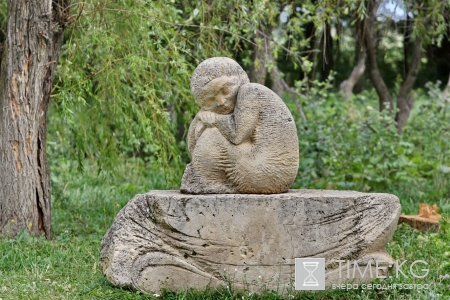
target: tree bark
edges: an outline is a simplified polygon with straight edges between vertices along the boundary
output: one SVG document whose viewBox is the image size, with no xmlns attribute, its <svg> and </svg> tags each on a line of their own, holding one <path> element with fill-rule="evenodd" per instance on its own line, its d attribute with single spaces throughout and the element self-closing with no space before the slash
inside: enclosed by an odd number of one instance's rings
<svg viewBox="0 0 450 300">
<path fill-rule="evenodd" d="M 410 92 L 411 92 L 417 77 L 419 69 L 421 57 L 421 48 L 422 42 L 420 38 L 416 38 L 414 43 L 412 55 L 411 60 L 411 65 L 409 66 L 407 75 L 401 87 L 398 95 L 397 104 L 398 111 L 396 115 L 397 128 L 399 133 L 401 133 L 406 123 L 414 104 L 414 100 Z"/>
<path fill-rule="evenodd" d="M 51 210 L 49 170 L 46 155 L 46 116 L 54 75 L 63 41 L 63 31 L 69 0 L 9 0 L 7 26 L 0 75 L 0 233 L 4 236 L 14 236 L 23 226 L 34 235 L 45 234 L 46 238 L 51 239 Z"/>
<path fill-rule="evenodd" d="M 377 11 L 382 1 L 383 0 L 369 0 L 367 4 L 369 17 L 365 19 L 365 26 L 364 30 L 365 44 L 367 49 L 368 67 L 368 71 L 370 79 L 376 90 L 379 98 L 380 112 L 386 108 L 392 111 L 392 98 L 386 85 L 380 73 L 378 66 L 376 54 L 376 37 L 374 33 L 374 25 L 376 18 Z"/>
</svg>

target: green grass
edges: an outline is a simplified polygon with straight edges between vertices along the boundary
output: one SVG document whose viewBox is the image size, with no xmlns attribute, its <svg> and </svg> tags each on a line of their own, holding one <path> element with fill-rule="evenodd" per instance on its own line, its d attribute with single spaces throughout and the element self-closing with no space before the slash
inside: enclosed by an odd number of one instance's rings
<svg viewBox="0 0 450 300">
<path fill-rule="evenodd" d="M 157 297 L 111 286 L 103 275 L 99 266 L 100 241 L 119 210 L 137 193 L 144 193 L 151 189 L 164 187 L 167 183 L 159 179 L 164 177 L 155 170 L 146 170 L 144 164 L 134 161 L 123 162 L 115 176 L 104 176 L 87 167 L 83 175 L 73 170 L 73 165 L 61 159 L 52 166 L 53 194 L 53 238 L 50 242 L 42 238 L 31 237 L 24 231 L 14 239 L 5 240 L 0 243 L 0 296 L 2 300 L 11 299 L 152 299 Z M 361 291 L 329 290 L 314 293 L 308 292 L 293 294 L 283 297 L 273 291 L 268 291 L 260 295 L 225 288 L 202 291 L 189 290 L 176 293 L 168 291 L 164 292 L 158 299 L 352 299 L 431 299 L 430 294 L 441 295 L 438 299 L 450 299 L 450 279 L 443 279 L 444 274 L 450 274 L 449 254 L 450 249 L 447 243 L 450 238 L 450 229 L 448 224 L 444 224 L 444 230 L 440 233 L 422 233 L 403 225 L 398 228 L 387 248 L 395 259 L 403 258 L 412 261 L 421 259 L 429 263 L 430 274 L 424 279 L 388 279 L 381 283 L 430 283 L 430 290 L 371 290 Z M 412 199 L 402 199 L 403 205 L 411 210 L 419 204 Z M 443 199 L 438 204 L 444 208 L 444 213 L 449 215 L 449 199 Z"/>
</svg>

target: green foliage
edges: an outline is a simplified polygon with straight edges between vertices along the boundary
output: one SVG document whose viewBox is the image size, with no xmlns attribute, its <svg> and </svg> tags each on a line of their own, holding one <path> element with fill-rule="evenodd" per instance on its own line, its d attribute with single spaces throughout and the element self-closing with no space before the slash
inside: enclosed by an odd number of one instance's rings
<svg viewBox="0 0 450 300">
<path fill-rule="evenodd" d="M 1 3 L 0 1 L 0 29 L 2 32 L 4 28 L 3 27 L 5 26 L 7 18 L 7 3 L 6 1 L 2 1 Z"/>
<path fill-rule="evenodd" d="M 74 4 L 71 18 L 72 22 L 66 31 L 66 42 L 63 47 L 57 73 L 49 115 L 49 132 L 48 137 L 51 155 L 64 155 L 78 162 L 78 168 L 82 169 L 85 158 L 89 158 L 91 163 L 99 164 L 101 170 L 113 172 L 120 156 L 139 157 L 151 165 L 157 162 L 166 166 L 166 175 L 174 188 L 180 177 L 187 159 L 185 139 L 186 130 L 197 109 L 190 92 L 190 77 L 195 67 L 204 59 L 214 56 L 232 56 L 230 52 L 240 49 L 253 36 L 259 20 L 264 19 L 270 21 L 277 16 L 277 7 L 266 1 L 255 1 L 251 4 L 240 0 L 233 1 L 224 6 L 220 1 L 193 3 L 183 1 L 173 2 L 169 5 L 164 1 L 88 1 Z"/>
<path fill-rule="evenodd" d="M 411 115 L 410 120 L 402 136 L 398 135 L 393 119 L 387 112 L 381 113 L 372 107 L 375 103 L 376 96 L 373 91 L 367 91 L 346 102 L 339 95 L 323 89 L 310 89 L 309 99 L 313 99 L 305 109 L 309 121 L 305 123 L 298 123 L 301 156 L 299 172 L 295 187 L 339 189 L 350 189 L 364 191 L 389 192 L 399 194 L 405 198 L 424 199 L 428 202 L 439 201 L 450 196 L 448 189 L 450 178 L 450 141 L 448 116 L 450 112 L 450 105 L 440 97 L 440 92 L 436 85 L 431 85 L 427 95 L 424 91 L 418 91 L 416 98 L 416 106 Z"/>
<path fill-rule="evenodd" d="M 188 74 L 192 71 L 186 63 L 186 38 L 180 37 L 174 27 L 164 28 L 164 24 L 152 21 L 152 17 L 161 17 L 165 13 L 168 20 L 178 17 L 178 11 L 172 7 L 161 13 L 161 7 L 153 7 L 151 11 L 146 1 L 118 1 L 106 4 L 93 2 L 78 7 L 79 18 L 67 34 L 67 39 L 62 52 L 50 115 L 50 133 L 49 140 L 59 140 L 59 151 L 66 152 L 72 158 L 76 157 L 80 165 L 86 156 L 95 159 L 103 168 L 112 169 L 117 162 L 119 153 L 126 153 L 131 156 L 138 156 L 167 163 L 179 164 L 179 150 L 175 142 L 173 126 L 166 107 L 189 103 Z"/>
<path fill-rule="evenodd" d="M 49 113 L 49 154 L 64 155 L 78 162 L 78 168 L 82 169 L 86 157 L 92 163 L 100 165 L 99 171 L 114 172 L 120 156 L 139 157 L 150 166 L 158 163 L 165 166 L 168 186 L 175 188 L 179 182 L 185 163 L 189 161 L 185 140 L 187 128 L 197 109 L 189 90 L 190 75 L 199 62 L 210 56 L 233 56 L 246 66 L 263 64 L 252 60 L 253 40 L 261 45 L 262 41 L 255 33 L 268 27 L 273 28 L 271 46 L 275 57 L 288 59 L 291 73 L 299 72 L 302 76 L 287 74 L 294 79 L 300 79 L 297 84 L 299 93 L 304 95 L 305 112 L 320 123 L 308 124 L 303 134 L 308 141 L 318 140 L 319 127 L 330 128 L 321 133 L 320 147 L 326 148 L 325 152 L 339 152 L 342 157 L 329 156 L 331 168 L 305 174 L 305 182 L 317 182 L 314 176 L 333 176 L 330 186 L 366 189 L 383 188 L 399 178 L 414 172 L 412 166 L 403 174 L 392 169 L 405 170 L 405 163 L 412 163 L 408 154 L 410 142 L 395 134 L 390 118 L 364 109 L 365 113 L 358 113 L 358 108 L 340 106 L 333 103 L 341 101 L 340 97 L 323 95 L 322 88 L 303 75 L 311 73 L 315 67 L 309 54 L 305 55 L 304 50 L 315 51 L 320 49 L 311 49 L 310 39 L 319 37 L 326 22 L 335 22 L 336 18 L 352 20 L 367 13 L 363 1 L 347 0 L 342 8 L 334 1 L 305 1 L 300 4 L 290 5 L 262 0 L 249 3 L 239 0 L 229 2 L 211 1 L 196 3 L 173 0 L 169 6 L 165 1 L 121 1 L 88 1 L 74 4 L 59 65 Z M 391 83 L 402 77 L 401 45 L 391 42 L 400 38 L 397 30 L 390 30 L 381 44 L 386 54 L 381 65 L 387 74 L 392 74 Z M 306 154 L 308 164 L 317 163 L 316 155 L 323 157 L 321 153 L 312 150 Z M 426 15 L 418 14 L 417 18 L 439 19 L 434 10 Z M 306 26 L 313 23 L 316 36 L 307 36 Z M 286 23 L 279 23 L 279 14 L 284 10 L 289 16 Z M 342 62 L 352 64 L 348 48 Z M 352 155 L 363 157 L 361 162 L 349 161 Z M 348 75 L 343 73 L 345 66 L 337 76 L 341 80 Z M 367 142 L 370 146 L 368 152 L 359 146 Z M 334 138 L 333 131 L 347 130 Z M 436 38 L 443 35 L 442 28 L 436 31 Z M 402 149 L 393 149 L 396 141 Z M 347 110 L 354 112 L 354 117 L 347 115 Z M 334 170 L 345 169 L 344 175 Z M 345 176 L 356 176 L 351 180 L 346 180 Z M 330 85 L 339 83 L 331 78 Z M 319 116 L 322 110 L 328 117 Z M 319 102 L 313 97 L 322 97 Z M 363 171 L 360 165 L 367 165 Z"/>
</svg>

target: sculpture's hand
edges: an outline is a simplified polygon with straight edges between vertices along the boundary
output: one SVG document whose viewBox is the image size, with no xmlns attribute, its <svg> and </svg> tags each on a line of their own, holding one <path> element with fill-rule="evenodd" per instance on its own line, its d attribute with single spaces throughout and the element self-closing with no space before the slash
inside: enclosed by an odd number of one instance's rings
<svg viewBox="0 0 450 300">
<path fill-rule="evenodd" d="M 197 115 L 204 124 L 208 127 L 213 127 L 215 122 L 216 122 L 216 113 L 215 113 L 208 111 L 200 111 Z"/>
</svg>

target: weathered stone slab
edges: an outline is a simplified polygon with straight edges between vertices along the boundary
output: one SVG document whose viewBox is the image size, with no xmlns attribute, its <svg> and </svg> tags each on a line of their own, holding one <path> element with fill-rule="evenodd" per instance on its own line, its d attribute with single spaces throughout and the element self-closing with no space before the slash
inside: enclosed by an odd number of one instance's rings
<svg viewBox="0 0 450 300">
<path fill-rule="evenodd" d="M 128 287 L 147 292 L 157 292 L 163 287 L 175 290 L 193 288 L 204 289 L 207 285 L 216 286 L 233 282 L 234 286 L 257 292 L 267 288 L 282 292 L 293 288 L 294 276 L 294 259 L 304 257 L 325 257 L 327 285 L 345 281 L 339 278 L 336 260 L 357 260 L 362 267 L 370 259 L 380 259 L 392 264 L 392 258 L 385 252 L 385 246 L 391 238 L 397 225 L 400 209 L 399 198 L 389 194 L 371 194 L 348 191 L 306 190 L 291 190 L 286 193 L 269 195 L 233 194 L 186 195 L 176 191 L 152 191 L 143 195 L 138 195 L 121 210 L 103 239 L 101 246 L 101 264 L 108 281 L 117 286 Z"/>
</svg>

